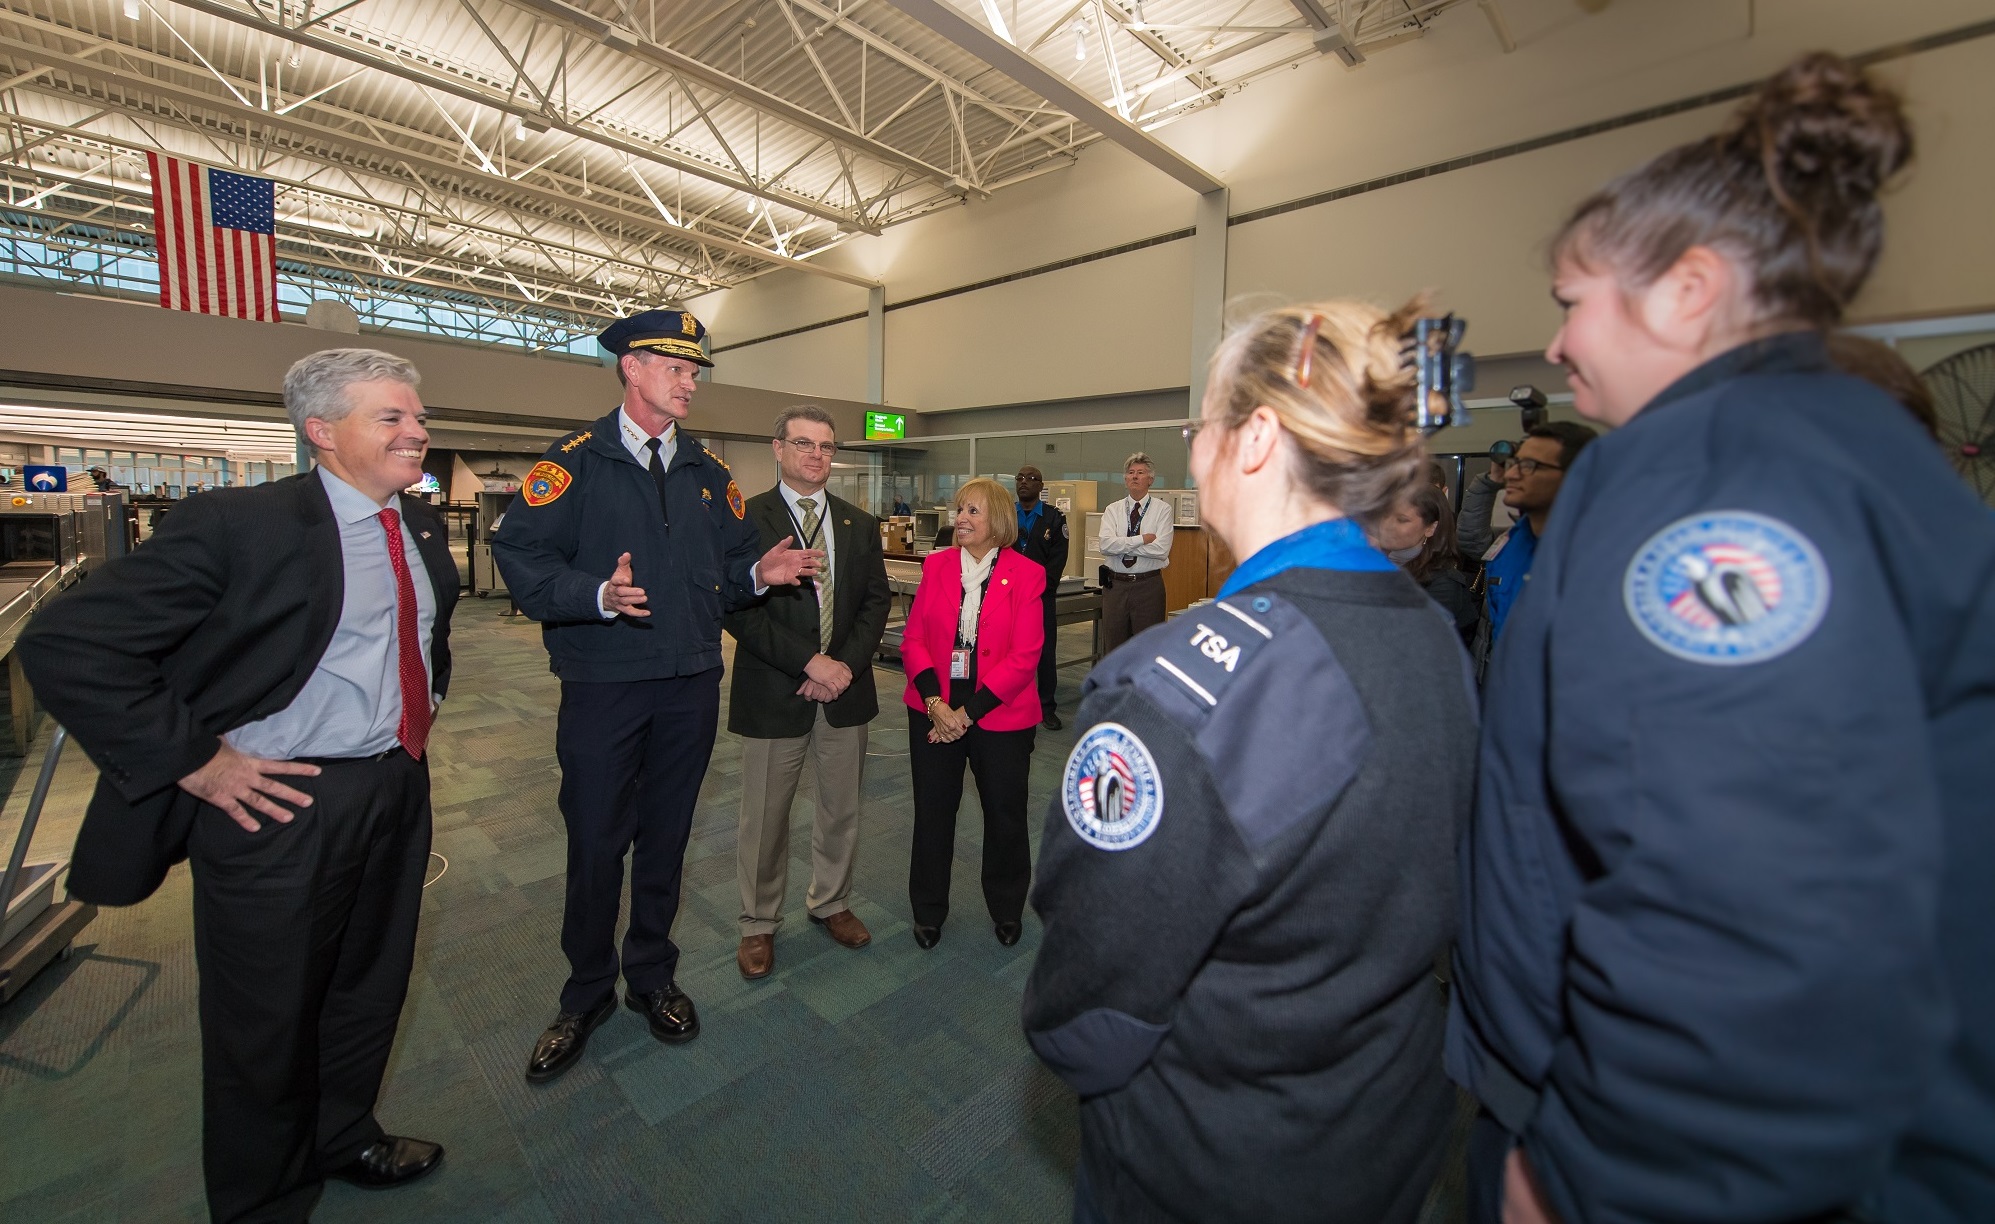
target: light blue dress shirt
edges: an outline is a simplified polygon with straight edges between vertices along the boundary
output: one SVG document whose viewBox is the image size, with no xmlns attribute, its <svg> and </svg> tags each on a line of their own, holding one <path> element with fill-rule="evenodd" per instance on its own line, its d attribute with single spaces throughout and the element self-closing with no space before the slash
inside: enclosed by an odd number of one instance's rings
<svg viewBox="0 0 1995 1224">
<path fill-rule="evenodd" d="M 299 694 L 284 710 L 230 732 L 224 738 L 241 753 L 266 759 L 365 757 L 395 748 L 402 711 L 396 581 L 379 512 L 398 501 L 378 504 L 321 466 L 315 472 L 325 486 L 339 529 L 345 592 L 340 619 L 325 654 Z M 418 639 L 426 677 L 431 667 L 430 646 L 436 611 L 435 591 L 406 517 L 400 529 L 417 605 Z"/>
</svg>

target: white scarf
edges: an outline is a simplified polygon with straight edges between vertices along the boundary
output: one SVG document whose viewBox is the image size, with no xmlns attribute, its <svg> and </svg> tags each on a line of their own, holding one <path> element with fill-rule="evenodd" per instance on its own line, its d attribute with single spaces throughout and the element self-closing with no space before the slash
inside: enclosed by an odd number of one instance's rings
<svg viewBox="0 0 1995 1224">
<path fill-rule="evenodd" d="M 1002 549 L 992 546 L 981 561 L 975 560 L 967 550 L 960 548 L 963 597 L 959 618 L 959 635 L 961 641 L 973 644 L 976 640 L 984 586 L 992 572 L 997 558 Z"/>
</svg>

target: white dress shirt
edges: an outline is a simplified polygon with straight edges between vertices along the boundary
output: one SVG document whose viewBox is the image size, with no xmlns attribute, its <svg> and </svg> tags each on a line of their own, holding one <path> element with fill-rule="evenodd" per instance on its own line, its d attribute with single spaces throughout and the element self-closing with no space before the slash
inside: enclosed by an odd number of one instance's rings
<svg viewBox="0 0 1995 1224">
<path fill-rule="evenodd" d="M 1132 499 L 1126 497 L 1113 503 L 1101 513 L 1097 551 L 1110 560 L 1108 568 L 1112 574 L 1130 576 L 1159 571 L 1168 566 L 1174 533 L 1175 510 L 1171 503 L 1162 498 L 1146 496 L 1140 506 L 1140 528 L 1133 536 L 1128 530 Z M 1129 567 L 1122 564 L 1124 557 L 1135 557 L 1135 564 Z M 1144 543 L 1141 537 L 1146 534 L 1155 534 L 1154 542 Z"/>
<path fill-rule="evenodd" d="M 321 466 L 315 472 L 324 484 L 338 526 L 344 578 L 341 615 L 328 648 L 303 688 L 286 709 L 230 732 L 223 738 L 245 755 L 275 760 L 309 757 L 338 758 L 371 756 L 396 747 L 402 711 L 399 653 L 397 585 L 379 512 L 392 506 L 400 512 L 398 498 L 379 504 Z M 430 644 L 437 607 L 431 580 L 406 517 L 401 522 L 402 544 L 416 599 L 418 644 L 427 676 L 431 667 Z"/>
<path fill-rule="evenodd" d="M 651 455 L 649 444 L 651 437 L 633 423 L 624 409 L 620 406 L 617 412 L 620 438 L 624 447 L 637 463 L 648 471 Z M 678 447 L 676 423 L 670 423 L 662 435 L 658 453 L 662 466 L 669 471 Z M 596 602 L 599 614 L 603 619 L 614 619 L 617 614 L 606 608 L 606 597 L 609 584 L 607 580 L 599 585 Z M 761 584 L 756 569 L 751 567 L 751 582 L 756 595 L 764 594 L 768 588 Z"/>
<path fill-rule="evenodd" d="M 800 532 L 805 520 L 804 513 L 798 502 L 805 496 L 811 497 L 816 505 L 820 528 L 819 539 L 814 543 L 807 543 L 799 534 L 792 547 L 821 549 L 825 554 L 824 569 L 831 573 L 835 584 L 833 528 L 828 494 L 822 489 L 813 494 L 801 494 L 780 479 L 778 486 L 793 518 L 793 526 Z"/>
</svg>

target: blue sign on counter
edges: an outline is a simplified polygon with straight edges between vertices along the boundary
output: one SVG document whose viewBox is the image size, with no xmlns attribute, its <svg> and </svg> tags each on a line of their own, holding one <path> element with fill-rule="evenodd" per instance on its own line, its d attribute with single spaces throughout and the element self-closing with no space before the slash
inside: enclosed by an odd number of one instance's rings
<svg viewBox="0 0 1995 1224">
<path fill-rule="evenodd" d="M 67 492 L 67 478 L 66 469 L 61 466 L 42 466 L 30 465 L 23 468 L 23 487 L 28 491 L 36 493 L 58 493 Z"/>
</svg>

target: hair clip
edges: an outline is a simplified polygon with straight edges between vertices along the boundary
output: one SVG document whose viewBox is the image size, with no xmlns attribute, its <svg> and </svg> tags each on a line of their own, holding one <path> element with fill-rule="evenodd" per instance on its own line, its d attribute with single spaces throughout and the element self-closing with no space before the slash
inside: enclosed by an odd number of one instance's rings
<svg viewBox="0 0 1995 1224">
<path fill-rule="evenodd" d="M 1312 371 L 1314 350 L 1320 330 L 1326 319 L 1322 313 L 1312 313 L 1305 322 L 1297 357 L 1293 365 L 1291 380 L 1301 390 L 1308 390 Z"/>
</svg>

